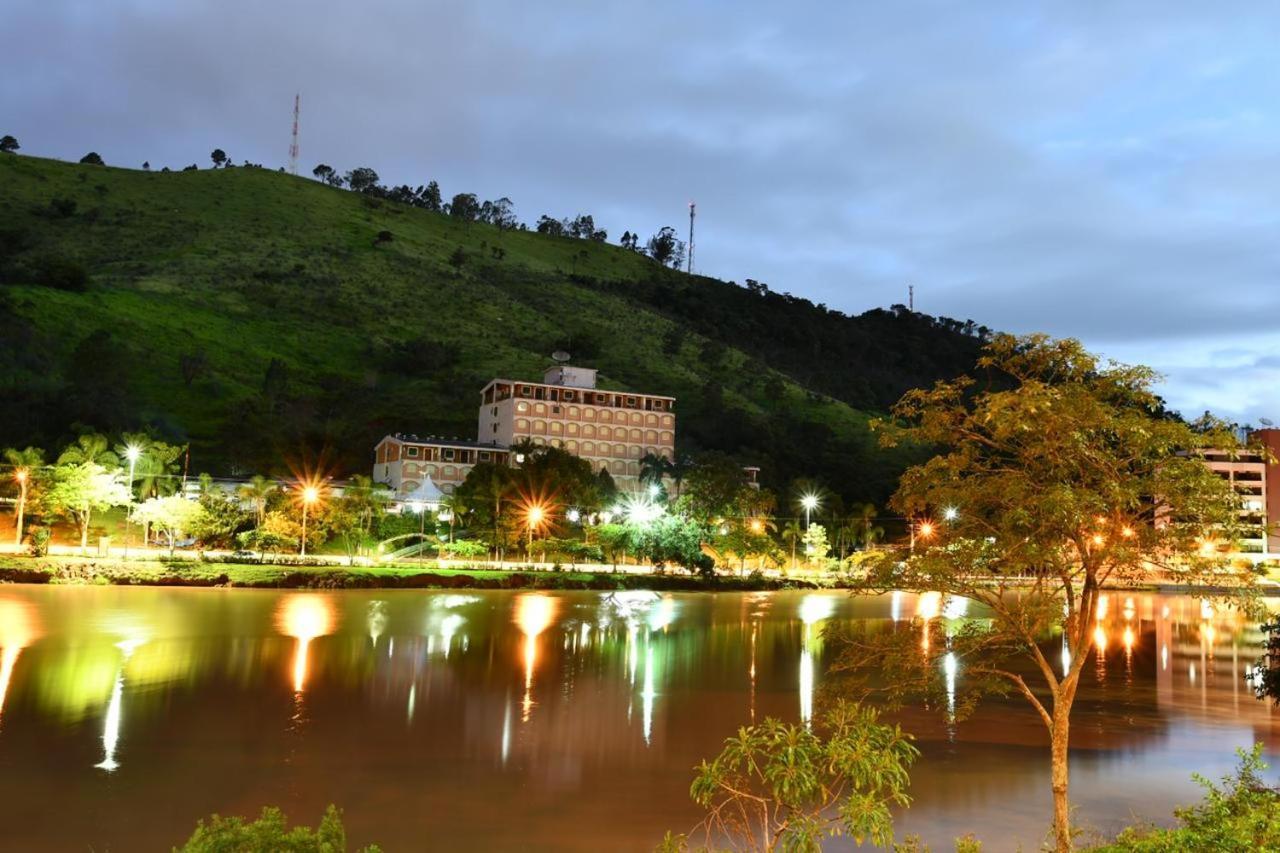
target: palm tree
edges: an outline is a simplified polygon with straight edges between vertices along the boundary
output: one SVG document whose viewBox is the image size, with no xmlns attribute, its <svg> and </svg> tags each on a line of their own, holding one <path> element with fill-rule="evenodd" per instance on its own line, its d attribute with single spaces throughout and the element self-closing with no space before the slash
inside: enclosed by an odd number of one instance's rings
<svg viewBox="0 0 1280 853">
<path fill-rule="evenodd" d="M 256 529 L 260 529 L 265 519 L 267 501 L 276 491 L 278 487 L 274 481 L 262 475 L 254 475 L 248 482 L 238 487 L 237 494 L 240 498 L 253 506 L 256 518 Z"/>
<path fill-rule="evenodd" d="M 23 530 L 24 516 L 30 489 L 35 473 L 44 466 L 44 451 L 30 446 L 24 449 L 9 448 L 4 451 L 4 458 L 13 468 L 13 476 L 19 487 L 19 496 L 15 504 L 15 545 L 21 546 Z"/>
<path fill-rule="evenodd" d="M 149 434 L 138 432 L 122 434 L 122 442 L 114 447 L 115 455 L 121 460 L 127 459 L 130 449 L 138 453 L 134 466 L 134 481 L 137 500 L 144 500 L 149 497 L 161 497 L 178 492 L 180 466 L 179 461 L 187 449 L 186 445 L 172 445 L 154 440 Z"/>
<path fill-rule="evenodd" d="M 96 463 L 107 468 L 119 467 L 119 457 L 109 449 L 109 442 L 105 436 L 95 433 L 87 433 L 79 436 L 75 444 L 68 446 L 57 459 L 58 465 Z"/>
<path fill-rule="evenodd" d="M 790 564 L 791 568 L 795 568 L 796 558 L 796 544 L 804 538 L 804 528 L 798 519 L 792 519 L 787 522 L 782 531 L 781 535 L 783 540 L 789 542 L 791 547 L 791 559 Z"/>
<path fill-rule="evenodd" d="M 443 497 L 439 504 L 439 510 L 448 514 L 449 533 L 448 540 L 452 544 L 454 536 L 454 526 L 460 515 L 466 514 L 469 510 L 464 499 L 454 494 L 448 494 Z"/>
<path fill-rule="evenodd" d="M 674 488 L 673 501 L 679 498 L 683 481 L 689 472 L 693 469 L 694 465 L 693 461 L 688 455 L 676 456 L 670 464 L 670 469 L 669 473 L 673 481 Z"/>
<path fill-rule="evenodd" d="M 871 550 L 873 543 L 884 536 L 884 529 L 875 523 L 878 511 L 873 503 L 865 503 L 857 507 L 851 519 L 857 531 L 858 538 L 865 550 Z"/>
<path fill-rule="evenodd" d="M 359 528 L 363 538 L 367 538 L 372 528 L 374 517 L 385 507 L 386 499 L 370 477 L 363 475 L 353 475 L 343 491 L 343 502 L 355 512 L 359 520 Z"/>
<path fill-rule="evenodd" d="M 664 455 L 648 452 L 639 460 L 639 481 L 641 485 L 662 487 L 664 477 L 672 473 L 674 466 L 671 460 Z"/>
</svg>

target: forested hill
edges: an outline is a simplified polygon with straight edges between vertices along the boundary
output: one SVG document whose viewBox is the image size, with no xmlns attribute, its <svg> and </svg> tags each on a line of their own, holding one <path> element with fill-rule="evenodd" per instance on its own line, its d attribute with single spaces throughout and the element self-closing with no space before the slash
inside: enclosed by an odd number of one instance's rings
<svg viewBox="0 0 1280 853">
<path fill-rule="evenodd" d="M 0 164 L 0 364 L 5 405 L 0 407 L 0 445 L 60 446 L 84 426 L 109 431 L 147 426 L 168 439 L 191 442 L 193 469 L 225 473 L 282 470 L 292 461 L 324 452 L 337 475 L 367 469 L 376 438 L 393 431 L 473 438 L 479 389 L 493 376 L 538 378 L 554 349 L 570 350 L 575 362 L 599 368 L 602 385 L 677 396 L 681 452 L 720 449 L 762 467 L 764 482 L 777 486 L 797 476 L 814 476 L 848 498 L 884 498 L 904 460 L 876 449 L 866 430 L 868 414 L 886 409 L 905 390 L 971 368 L 984 330 L 895 308 L 850 317 L 750 281 L 746 286 L 676 272 L 635 250 L 601 241 L 490 225 L 396 201 L 383 191 L 361 193 L 254 167 L 157 173 L 2 154 Z"/>
</svg>

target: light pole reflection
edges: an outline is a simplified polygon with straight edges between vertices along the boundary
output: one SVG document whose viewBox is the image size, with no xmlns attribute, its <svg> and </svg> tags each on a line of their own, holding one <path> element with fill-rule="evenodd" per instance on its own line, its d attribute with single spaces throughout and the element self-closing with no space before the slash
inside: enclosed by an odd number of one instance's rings
<svg viewBox="0 0 1280 853">
<path fill-rule="evenodd" d="M 532 681 L 538 653 L 537 637 L 551 625 L 558 607 L 558 600 L 550 596 L 542 594 L 522 594 L 516 598 L 514 620 L 524 635 L 523 654 L 525 669 L 524 685 L 525 689 L 522 705 L 522 722 L 527 722 L 530 716 L 532 707 Z"/>
<path fill-rule="evenodd" d="M 799 700 L 801 721 L 807 726 L 812 718 L 814 687 L 814 658 L 816 647 L 821 645 L 812 628 L 816 624 L 830 617 L 835 612 L 835 600 L 831 595 L 805 595 L 801 602 L 799 615 L 803 624 L 802 649 L 799 665 Z"/>
<path fill-rule="evenodd" d="M 33 643 L 42 633 L 35 610 L 31 605 L 18 599 L 0 598 L 0 671 L 0 711 L 2 711 L 14 668 L 22 650 Z"/>
<path fill-rule="evenodd" d="M 133 638 L 116 644 L 122 653 L 122 659 L 119 666 L 107 710 L 102 738 L 104 753 L 104 760 L 94 766 L 112 773 L 119 765 L 115 759 L 122 720 L 122 701 L 125 666 L 133 653 L 144 641 Z"/>
<path fill-rule="evenodd" d="M 334 606 L 330 596 L 323 594 L 302 593 L 288 595 L 282 598 L 277 609 L 277 627 L 282 634 L 292 637 L 297 641 L 292 668 L 292 683 L 295 694 L 303 693 L 309 670 L 309 644 L 314 639 L 332 632 L 334 624 Z"/>
</svg>

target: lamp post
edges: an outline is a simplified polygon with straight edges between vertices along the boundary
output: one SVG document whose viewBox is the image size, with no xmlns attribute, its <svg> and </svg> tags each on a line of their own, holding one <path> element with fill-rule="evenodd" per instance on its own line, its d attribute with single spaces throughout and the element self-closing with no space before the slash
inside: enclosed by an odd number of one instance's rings
<svg viewBox="0 0 1280 853">
<path fill-rule="evenodd" d="M 526 553 L 531 561 L 531 548 L 532 540 L 535 528 L 540 524 L 544 516 L 544 511 L 541 506 L 534 505 L 528 509 L 528 534 L 526 549 Z"/>
<path fill-rule="evenodd" d="M 126 517 L 124 544 L 124 560 L 128 559 L 129 538 L 131 530 L 131 522 L 134 505 L 133 484 L 136 464 L 141 452 L 139 447 L 130 444 L 126 449 L 126 457 L 129 462 L 128 488 L 129 502 Z"/>
<path fill-rule="evenodd" d="M 313 486 L 308 486 L 303 489 L 302 497 L 303 509 L 302 527 L 301 550 L 300 555 L 305 557 L 306 553 L 307 529 L 309 507 L 319 499 L 319 492 L 317 488 Z"/>
<path fill-rule="evenodd" d="M 15 471 L 14 476 L 19 486 L 20 492 L 16 516 L 15 539 L 15 546 L 19 549 L 21 548 L 23 524 L 28 484 L 28 469 L 20 468 Z"/>
<path fill-rule="evenodd" d="M 910 553 L 914 554 L 915 541 L 918 532 L 919 536 L 924 539 L 930 538 L 934 533 L 934 524 L 928 520 L 917 522 L 913 520 L 910 524 Z"/>
<path fill-rule="evenodd" d="M 806 494 L 801 499 L 801 504 L 805 512 L 805 529 L 809 529 L 811 512 L 818 507 L 819 503 L 818 496 L 811 494 Z"/>
</svg>

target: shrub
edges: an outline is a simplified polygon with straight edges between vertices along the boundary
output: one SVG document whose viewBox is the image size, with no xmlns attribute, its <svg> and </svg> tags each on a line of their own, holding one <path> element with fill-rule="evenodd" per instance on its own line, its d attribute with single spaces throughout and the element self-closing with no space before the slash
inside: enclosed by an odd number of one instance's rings
<svg viewBox="0 0 1280 853">
<path fill-rule="evenodd" d="M 82 292 L 88 289 L 89 277 L 86 268 L 77 261 L 59 257 L 48 256 L 38 259 L 32 264 L 32 283 L 48 288 L 72 292 Z"/>
<path fill-rule="evenodd" d="M 221 817 L 215 814 L 207 822 L 200 821 L 191 837 L 177 850 L 183 853 L 230 853 L 234 851 L 288 851 L 292 853 L 344 853 L 347 849 L 345 830 L 341 820 L 341 812 L 330 804 L 316 829 L 303 826 L 287 827 L 285 816 L 278 808 L 265 807 L 257 821 L 246 822 L 240 817 Z M 375 844 L 363 849 L 363 853 L 379 853 L 380 849 Z"/>
</svg>

